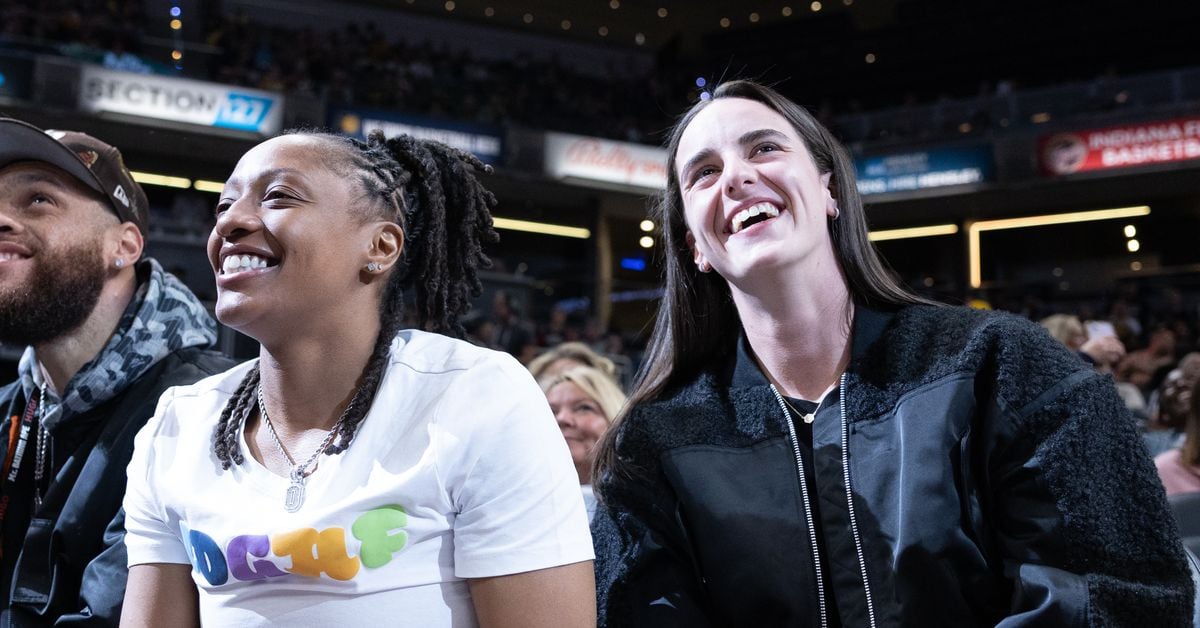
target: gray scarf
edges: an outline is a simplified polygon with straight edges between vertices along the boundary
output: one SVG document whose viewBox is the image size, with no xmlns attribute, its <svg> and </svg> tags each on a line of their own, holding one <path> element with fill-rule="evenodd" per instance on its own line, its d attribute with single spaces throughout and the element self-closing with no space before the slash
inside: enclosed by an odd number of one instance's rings
<svg viewBox="0 0 1200 628">
<path fill-rule="evenodd" d="M 163 270 L 160 264 L 151 257 L 138 262 L 137 271 L 140 282 L 137 292 L 127 307 L 115 332 L 98 355 L 79 370 L 67 384 L 61 400 L 53 399 L 53 392 L 48 391 L 45 421 L 46 429 L 53 431 L 56 426 L 113 398 L 169 353 L 185 347 L 212 347 L 216 341 L 216 324 L 199 301 L 181 281 Z M 26 399 L 32 399 L 42 380 L 40 369 L 33 347 L 27 347 L 19 363 L 20 380 Z"/>
</svg>

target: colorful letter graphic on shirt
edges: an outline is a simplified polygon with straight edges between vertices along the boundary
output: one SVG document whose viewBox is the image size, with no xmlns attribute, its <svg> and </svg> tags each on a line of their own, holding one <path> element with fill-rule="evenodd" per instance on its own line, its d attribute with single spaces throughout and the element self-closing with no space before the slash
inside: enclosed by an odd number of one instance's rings
<svg viewBox="0 0 1200 628">
<path fill-rule="evenodd" d="M 404 528 L 408 522 L 406 511 L 400 505 L 387 505 L 362 514 L 352 524 L 350 532 L 360 543 L 357 556 L 350 555 L 346 528 L 330 527 L 323 530 L 305 528 L 267 535 L 246 534 L 231 537 L 223 552 L 217 541 L 207 534 L 181 523 L 180 531 L 195 571 L 211 586 L 219 586 L 231 581 L 255 581 L 292 574 L 309 577 L 326 577 L 343 581 L 353 579 L 362 567 L 376 569 L 389 563 L 395 555 L 406 547 L 408 535 Z"/>
<path fill-rule="evenodd" d="M 292 560 L 291 573 L 318 578 L 322 572 L 337 580 L 349 580 L 359 571 L 359 559 L 348 555 L 346 551 L 344 528 L 328 528 L 319 532 L 312 528 L 307 528 L 276 535 L 272 538 L 272 549 L 275 554 L 281 556 L 290 556 Z"/>
<path fill-rule="evenodd" d="M 265 535 L 243 535 L 232 538 L 227 547 L 227 554 L 230 567 L 230 571 L 235 579 L 243 581 L 262 579 L 269 577 L 286 575 L 287 572 L 281 570 L 272 562 L 268 560 L 257 560 L 250 564 L 249 556 L 267 557 L 271 549 L 271 545 L 269 537 Z"/>
<path fill-rule="evenodd" d="M 360 550 L 360 557 L 364 566 L 368 568 L 378 568 L 390 562 L 394 553 L 403 549 L 407 542 L 407 534 L 402 528 L 407 525 L 407 517 L 402 507 L 395 505 L 389 505 L 366 513 L 358 518 L 352 526 L 353 536 L 362 542 Z"/>
<path fill-rule="evenodd" d="M 181 533 L 186 542 L 187 550 L 193 566 L 211 585 L 218 586 L 225 583 L 228 579 L 227 562 L 216 542 L 209 536 L 201 532 L 188 529 L 186 525 L 181 523 Z"/>
</svg>

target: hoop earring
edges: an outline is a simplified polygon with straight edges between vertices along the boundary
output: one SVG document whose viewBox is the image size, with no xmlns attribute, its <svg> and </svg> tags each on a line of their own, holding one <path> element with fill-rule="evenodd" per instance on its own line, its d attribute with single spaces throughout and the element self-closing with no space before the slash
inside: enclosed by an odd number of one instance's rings
<svg viewBox="0 0 1200 628">
<path fill-rule="evenodd" d="M 840 216 L 840 208 L 835 205 L 834 210 L 834 214 L 831 219 L 831 220 L 836 221 Z"/>
<path fill-rule="evenodd" d="M 706 261 L 702 261 L 697 264 L 698 272 L 705 273 L 709 273 L 712 269 L 711 265 Z"/>
</svg>

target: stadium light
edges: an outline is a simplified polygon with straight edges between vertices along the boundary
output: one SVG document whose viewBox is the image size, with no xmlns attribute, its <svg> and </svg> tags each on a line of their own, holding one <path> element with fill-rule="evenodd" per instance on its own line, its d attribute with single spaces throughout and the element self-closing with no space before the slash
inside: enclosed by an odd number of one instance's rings
<svg viewBox="0 0 1200 628">
<path fill-rule="evenodd" d="M 882 241 L 948 235 L 958 233 L 959 227 L 955 224 L 945 224 L 927 226 L 874 231 L 869 232 L 868 236 L 871 241 Z"/>
<path fill-rule="evenodd" d="M 987 231 L 1003 230 L 1115 219 L 1145 216 L 1152 212 L 1148 205 L 1076 212 L 1014 218 L 980 221 L 967 224 L 970 284 L 972 288 L 979 288 L 982 284 L 980 233 Z"/>
<path fill-rule="evenodd" d="M 584 228 L 522 220 L 497 217 L 493 217 L 493 224 L 495 228 L 571 238 L 586 239 L 590 237 L 590 230 Z"/>
<path fill-rule="evenodd" d="M 133 171 L 129 172 L 135 181 L 140 184 L 161 186 L 175 188 L 186 189 L 192 187 L 192 181 L 188 178 Z"/>
<path fill-rule="evenodd" d="M 219 181 L 210 181 L 207 179 L 198 179 L 191 185 L 193 187 L 201 192 L 211 192 L 218 196 L 224 189 L 224 184 Z"/>
<path fill-rule="evenodd" d="M 193 188 L 199 191 L 215 193 L 220 194 L 224 188 L 224 182 L 205 180 L 195 180 L 193 184 Z"/>
</svg>

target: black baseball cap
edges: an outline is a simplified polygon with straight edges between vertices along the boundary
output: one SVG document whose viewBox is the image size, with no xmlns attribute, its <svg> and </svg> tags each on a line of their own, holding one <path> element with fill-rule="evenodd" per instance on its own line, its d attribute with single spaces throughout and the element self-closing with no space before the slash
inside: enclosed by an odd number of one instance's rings
<svg viewBox="0 0 1200 628">
<path fill-rule="evenodd" d="M 144 192 L 125 165 L 120 152 L 114 147 L 87 134 L 72 131 L 42 130 L 21 120 L 0 117 L 0 168 L 19 161 L 37 161 L 50 164 L 63 170 L 87 186 L 103 195 L 121 221 L 134 223 L 142 234 L 146 236 L 148 221 L 148 201 Z"/>
</svg>

